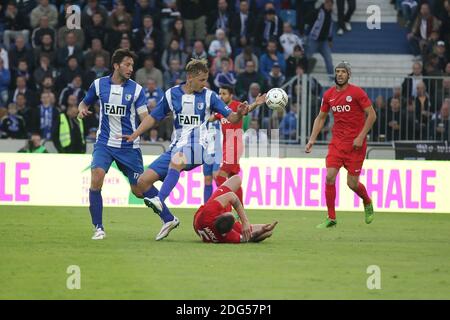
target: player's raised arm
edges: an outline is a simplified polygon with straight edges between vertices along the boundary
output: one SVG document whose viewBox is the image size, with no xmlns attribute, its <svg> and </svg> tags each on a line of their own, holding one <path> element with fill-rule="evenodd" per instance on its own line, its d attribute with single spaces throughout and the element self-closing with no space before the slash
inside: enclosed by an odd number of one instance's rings
<svg viewBox="0 0 450 320">
<path fill-rule="evenodd" d="M 364 108 L 365 114 L 366 114 L 366 118 L 363 129 L 361 131 L 358 136 L 354 139 L 353 143 L 353 147 L 356 149 L 360 149 L 362 147 L 365 138 L 375 122 L 377 118 L 376 113 L 372 105 L 368 107 Z"/>
<path fill-rule="evenodd" d="M 255 100 L 252 104 L 248 106 L 248 113 L 252 112 L 255 109 L 261 105 L 265 103 L 266 94 L 265 93 L 263 94 L 258 94 L 258 95 L 255 99 Z M 243 102 L 246 103 L 248 102 Z"/>
<path fill-rule="evenodd" d="M 319 133 L 322 129 L 325 123 L 328 113 L 326 112 L 320 111 L 314 122 L 312 131 L 310 136 L 309 141 L 305 147 L 305 151 L 306 153 L 310 153 Z"/>
</svg>

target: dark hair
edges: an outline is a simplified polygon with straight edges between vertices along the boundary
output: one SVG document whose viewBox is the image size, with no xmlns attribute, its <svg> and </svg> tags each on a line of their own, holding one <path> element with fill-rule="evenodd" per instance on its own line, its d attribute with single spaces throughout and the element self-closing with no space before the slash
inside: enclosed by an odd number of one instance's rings
<svg viewBox="0 0 450 320">
<path fill-rule="evenodd" d="M 225 84 L 221 86 L 220 89 L 227 90 L 232 96 L 234 93 L 234 87 L 230 85 Z"/>
<path fill-rule="evenodd" d="M 235 222 L 235 220 L 232 214 L 223 214 L 219 216 L 215 219 L 214 225 L 215 227 L 220 234 L 225 234 L 231 231 Z"/>
<path fill-rule="evenodd" d="M 137 58 L 135 54 L 135 53 L 127 49 L 117 49 L 113 54 L 111 61 L 111 65 L 114 69 L 114 65 L 115 63 L 120 64 L 123 60 L 125 57 L 129 57 L 136 61 Z"/>
</svg>

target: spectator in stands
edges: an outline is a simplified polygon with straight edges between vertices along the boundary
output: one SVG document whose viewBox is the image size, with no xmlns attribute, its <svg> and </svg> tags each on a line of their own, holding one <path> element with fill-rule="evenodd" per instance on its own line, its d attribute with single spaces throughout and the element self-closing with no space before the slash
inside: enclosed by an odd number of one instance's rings
<svg viewBox="0 0 450 320">
<path fill-rule="evenodd" d="M 239 74 L 246 71 L 245 70 L 247 61 L 253 61 L 255 66 L 255 69 L 258 70 L 258 58 L 253 52 L 253 47 L 249 45 L 244 48 L 244 49 L 240 54 L 236 56 L 234 63 L 236 73 Z"/>
<path fill-rule="evenodd" d="M 49 20 L 49 26 L 53 28 L 57 28 L 58 18 L 58 13 L 56 7 L 52 4 L 49 3 L 49 0 L 39 0 L 39 5 L 32 10 L 31 13 L 30 17 L 31 25 L 32 29 L 37 27 L 42 16 L 47 16 Z"/>
<path fill-rule="evenodd" d="M 296 75 L 296 70 L 297 66 L 301 66 L 303 70 L 308 71 L 308 60 L 305 55 L 304 52 L 303 47 L 296 45 L 293 50 L 293 52 L 288 58 L 286 61 L 286 77 L 288 80 L 294 76 Z"/>
<path fill-rule="evenodd" d="M 415 98 L 417 95 L 417 84 L 421 81 L 423 80 L 423 68 L 421 63 L 419 62 L 414 62 L 412 68 L 412 73 L 408 75 L 408 77 L 404 79 L 404 80 L 402 84 L 402 94 L 404 99 L 411 98 Z"/>
<path fill-rule="evenodd" d="M 25 122 L 25 126 L 27 134 L 27 135 L 31 134 L 30 117 L 30 109 L 27 103 L 25 95 L 21 93 L 19 93 L 16 98 L 16 103 L 15 103 L 17 110 L 17 114 L 21 116 L 24 120 Z"/>
<path fill-rule="evenodd" d="M 17 95 L 20 93 L 24 94 L 31 107 L 37 106 L 36 105 L 37 99 L 34 91 L 26 87 L 26 78 L 19 75 L 16 79 L 16 89 L 12 91 L 10 91 L 10 96 L 9 101 L 15 103 L 16 101 Z"/>
<path fill-rule="evenodd" d="M 438 66 L 439 70 L 443 72 L 448 62 L 445 43 L 444 41 L 438 41 L 435 47 L 435 54 L 437 55 L 438 61 Z"/>
<path fill-rule="evenodd" d="M 83 54 L 82 49 L 78 46 L 75 32 L 68 32 L 66 35 L 66 46 L 63 47 L 57 50 L 57 65 L 59 69 L 66 66 L 68 62 L 68 57 L 74 57 L 77 59 L 78 65 L 82 65 L 83 61 Z"/>
<path fill-rule="evenodd" d="M 39 62 L 39 67 L 34 70 L 33 77 L 34 83 L 39 86 L 42 82 L 44 78 L 44 77 L 48 76 L 51 77 L 55 77 L 56 75 L 56 69 L 55 69 L 51 66 L 50 65 L 50 60 L 48 55 L 43 53 L 40 57 Z"/>
<path fill-rule="evenodd" d="M 137 70 L 135 78 L 135 81 L 145 88 L 146 85 L 148 80 L 151 79 L 155 80 L 158 87 L 162 88 L 164 87 L 163 76 L 162 71 L 155 67 L 153 58 L 149 55 L 144 61 L 144 67 Z"/>
<path fill-rule="evenodd" d="M 436 111 L 435 106 L 432 106 L 430 100 L 429 95 L 426 91 L 426 84 L 422 81 L 417 84 L 417 95 L 414 101 L 414 107 L 416 114 L 416 118 L 419 122 L 419 126 L 420 127 L 416 128 L 420 140 L 427 140 L 429 137 L 429 123 L 433 115 Z"/>
<path fill-rule="evenodd" d="M 86 153 L 85 130 L 83 120 L 78 118 L 78 104 L 69 104 L 65 112 L 60 113 L 53 126 L 52 139 L 55 147 L 59 153 L 82 154 Z"/>
<path fill-rule="evenodd" d="M 403 17 L 405 21 L 405 28 L 409 28 L 413 22 L 413 20 L 416 16 L 418 8 L 418 4 L 416 0 L 401 0 L 401 10 Z"/>
<path fill-rule="evenodd" d="M 13 72 L 13 77 L 15 78 L 19 76 L 25 77 L 27 85 L 27 87 L 34 90 L 35 89 L 35 85 L 33 77 L 31 72 L 30 72 L 27 60 L 23 59 L 21 59 L 18 64 L 18 68 Z"/>
<path fill-rule="evenodd" d="M 153 110 L 164 95 L 164 92 L 161 87 L 159 87 L 157 83 L 153 78 L 149 78 L 146 83 L 146 85 L 144 88 L 146 97 L 148 102 L 148 107 L 150 113 Z"/>
<path fill-rule="evenodd" d="M 172 59 L 170 62 L 170 66 L 169 70 L 165 71 L 163 76 L 164 80 L 164 88 L 165 90 L 169 89 L 169 88 L 179 84 L 184 81 L 186 77 L 185 73 L 181 67 L 180 62 L 180 60 L 176 59 Z"/>
<path fill-rule="evenodd" d="M 43 79 L 41 83 L 40 82 L 39 90 L 37 93 L 37 97 L 41 96 L 43 92 L 44 93 L 49 93 L 51 97 L 52 96 L 56 96 L 56 94 L 55 81 L 53 76 L 51 76 L 45 75 Z M 34 104 L 33 107 L 34 107 L 38 104 Z"/>
<path fill-rule="evenodd" d="M 108 34 L 108 30 L 105 25 L 105 23 L 101 14 L 97 12 L 97 13 L 93 14 L 91 24 L 89 28 L 84 29 L 84 32 L 86 37 L 86 41 L 87 45 L 91 44 L 92 46 L 93 39 L 97 39 L 101 42 L 102 46 L 105 42 Z"/>
<path fill-rule="evenodd" d="M 249 90 L 246 96 L 245 96 L 240 100 L 244 100 L 247 101 L 249 105 L 253 103 L 256 99 L 256 98 L 261 92 L 261 88 L 259 84 L 257 83 L 254 83 L 250 84 Z M 264 108 L 257 108 L 255 109 L 249 113 L 249 118 L 258 120 L 259 118 L 260 110 Z"/>
<path fill-rule="evenodd" d="M 267 146 L 268 142 L 268 137 L 266 131 L 267 130 L 260 130 L 260 128 L 259 123 L 257 119 L 252 119 L 250 122 L 249 128 L 245 132 L 243 138 L 244 142 L 244 146 L 248 146 L 253 149 L 255 150 L 250 153 L 255 156 L 257 155 L 253 152 L 257 152 L 258 146 Z M 256 108 L 259 109 L 261 108 Z"/>
<path fill-rule="evenodd" d="M 180 18 L 176 18 L 174 21 L 170 32 L 166 34 L 164 43 L 165 43 L 164 47 L 165 47 L 169 46 L 171 38 L 172 39 L 176 39 L 178 40 L 180 45 L 180 49 L 186 51 L 190 46 L 190 44 L 188 40 L 186 31 L 184 25 L 184 21 Z"/>
<path fill-rule="evenodd" d="M 55 48 L 54 43 L 51 36 L 48 34 L 44 34 L 41 40 L 41 45 L 38 47 L 34 49 L 34 56 L 36 64 L 37 66 L 40 62 L 40 59 L 42 55 L 46 55 L 49 59 L 49 63 L 52 67 L 56 67 L 56 52 Z"/>
<path fill-rule="evenodd" d="M 130 25 L 125 22 L 126 21 L 121 21 L 118 25 L 118 31 L 110 30 L 108 30 L 108 32 L 105 43 L 106 47 L 107 50 L 112 52 L 117 49 L 120 45 L 122 39 L 124 38 L 131 39 L 132 37 L 130 31 Z"/>
<path fill-rule="evenodd" d="M 106 24 L 106 22 L 108 18 L 108 12 L 104 6 L 100 4 L 99 4 L 97 0 L 88 0 L 87 5 L 83 8 L 81 18 L 81 23 L 83 27 L 85 30 L 91 27 L 92 17 L 95 13 L 99 13 L 102 15 L 102 19 Z"/>
<path fill-rule="evenodd" d="M 181 16 L 181 14 L 178 9 L 177 6 L 176 0 L 164 0 L 162 4 L 161 15 L 160 20 L 161 30 L 163 34 L 167 34 L 169 32 L 172 25 L 176 18 Z"/>
<path fill-rule="evenodd" d="M 45 147 L 42 143 L 42 139 L 40 133 L 36 132 L 33 132 L 30 139 L 28 140 L 27 141 L 25 146 L 19 150 L 17 151 L 20 153 L 48 153 L 47 149 Z"/>
<path fill-rule="evenodd" d="M 392 98 L 396 98 L 399 99 L 400 103 L 402 102 L 402 87 L 400 86 L 396 86 L 392 88 L 392 96 L 390 96 L 387 100 L 387 105 L 390 106 L 390 101 L 391 103 Z M 377 115 L 377 119 L 379 118 Z"/>
<path fill-rule="evenodd" d="M 386 135 L 387 141 L 404 140 L 405 138 L 405 134 L 408 123 L 404 113 L 402 112 L 401 107 L 400 100 L 397 98 L 392 98 L 391 100 L 389 112 L 387 114 L 387 122 L 385 123 L 380 123 L 380 129 L 382 130 L 387 123 L 387 129 Z M 381 130 L 379 137 L 378 141 L 383 141 Z"/>
<path fill-rule="evenodd" d="M 95 79 L 106 76 L 109 74 L 109 70 L 106 66 L 104 56 L 98 54 L 95 58 L 95 63 L 93 67 L 89 70 L 88 70 L 84 76 L 83 85 L 83 89 L 88 90 L 89 86 L 95 81 Z"/>
<path fill-rule="evenodd" d="M 110 53 L 104 49 L 103 48 L 101 40 L 98 38 L 93 38 L 91 41 L 91 47 L 84 53 L 84 57 L 83 59 L 85 63 L 85 68 L 89 70 L 93 67 L 98 56 L 102 56 L 103 58 L 105 67 L 108 67 L 110 63 Z"/>
<path fill-rule="evenodd" d="M 206 30 L 206 13 L 205 11 L 208 6 L 207 4 L 207 0 L 177 0 L 176 2 L 178 10 L 179 10 L 184 21 L 187 35 L 188 42 L 191 43 L 197 39 L 205 39 L 207 33 Z"/>
<path fill-rule="evenodd" d="M 18 66 L 20 60 L 26 60 L 29 66 L 34 66 L 34 60 L 33 51 L 25 46 L 26 42 L 23 36 L 20 34 L 16 36 L 15 43 L 15 47 L 8 50 L 9 56 L 9 69 L 13 72 L 17 70 Z"/>
<path fill-rule="evenodd" d="M 235 87 L 234 86 L 236 83 L 236 76 L 234 72 L 230 70 L 229 62 L 229 58 L 222 58 L 221 61 L 221 71 L 217 72 L 214 79 L 214 85 L 218 88 L 219 88 L 225 85 L 231 86 Z"/>
<path fill-rule="evenodd" d="M 151 10 L 156 8 L 151 8 L 149 0 L 140 0 L 136 1 L 135 6 L 133 13 L 132 28 L 134 30 L 138 29 L 142 27 L 143 19 L 146 16 L 151 16 L 153 12 L 154 13 L 160 11 L 158 10 Z M 155 4 L 153 5 L 159 7 L 158 1 L 151 1 Z"/>
<path fill-rule="evenodd" d="M 42 137 L 46 140 L 51 140 L 53 127 L 57 121 L 58 117 L 58 111 L 53 104 L 51 104 L 52 99 L 51 94 L 47 93 L 41 93 L 41 104 L 36 108 L 31 109 L 30 120 L 33 131 L 40 133 Z"/>
<path fill-rule="evenodd" d="M 266 80 L 268 80 L 270 72 L 274 63 L 278 63 L 281 67 L 281 71 L 284 72 L 285 70 L 285 61 L 282 54 L 277 51 L 277 42 L 274 40 L 270 40 L 267 44 L 267 52 L 263 54 L 260 58 L 259 67 L 260 65 L 260 72 Z"/>
<path fill-rule="evenodd" d="M 282 33 L 283 29 L 283 22 L 281 18 L 277 15 L 272 3 L 267 3 L 266 5 L 267 7 L 264 12 L 264 14 L 258 21 L 255 28 L 255 32 L 254 36 L 255 40 L 255 44 L 260 48 L 266 47 L 271 39 L 279 39 Z"/>
<path fill-rule="evenodd" d="M 133 42 L 135 48 L 141 48 L 145 46 L 145 42 L 149 39 L 153 39 L 157 47 L 161 47 L 163 42 L 162 40 L 162 36 L 160 32 L 154 25 L 154 21 L 151 15 L 145 15 L 142 20 L 142 26 L 139 28 L 133 30 Z"/>
<path fill-rule="evenodd" d="M 38 27 L 34 29 L 31 38 L 31 43 L 33 48 L 35 48 L 41 46 L 42 40 L 43 35 L 47 34 L 51 36 L 53 41 L 54 42 L 56 38 L 56 33 L 54 29 L 49 26 L 49 18 L 46 16 L 42 16 L 40 19 Z"/>
<path fill-rule="evenodd" d="M 267 83 L 269 91 L 272 88 L 277 88 L 281 87 L 284 83 L 285 81 L 285 77 L 282 72 L 280 66 L 277 62 L 272 65 L 272 69 L 270 73 L 269 72 L 269 77 Z"/>
<path fill-rule="evenodd" d="M 229 61 L 229 68 L 234 71 L 234 66 L 233 59 L 229 56 L 225 47 L 221 47 L 217 52 L 217 54 L 212 60 L 210 70 L 210 74 L 214 75 L 215 74 L 221 71 L 221 62 L 222 58 L 227 58 Z"/>
<path fill-rule="evenodd" d="M 256 72 L 255 62 L 249 59 L 246 63 L 245 71 L 237 76 L 236 91 L 237 96 L 242 100 L 245 100 L 249 90 L 250 85 L 254 83 L 258 85 L 261 91 L 265 86 L 265 81 L 263 77 L 260 73 Z"/>
<path fill-rule="evenodd" d="M 227 38 L 225 33 L 223 29 L 217 29 L 215 33 L 215 38 L 210 44 L 208 52 L 209 56 L 214 57 L 216 57 L 218 50 L 222 48 L 225 48 L 228 56 L 232 54 L 232 49 L 229 41 Z"/>
<path fill-rule="evenodd" d="M 434 115 L 431 124 L 431 138 L 435 140 L 442 141 L 450 141 L 450 98 L 446 98 L 442 104 L 439 114 Z"/>
<path fill-rule="evenodd" d="M 291 24 L 287 22 L 286 21 L 283 25 L 283 33 L 280 38 L 279 41 L 284 51 L 284 58 L 286 59 L 293 54 L 294 49 L 297 45 L 298 46 L 303 49 L 303 42 L 298 35 L 296 35 L 293 31 Z"/>
<path fill-rule="evenodd" d="M 162 138 L 158 137 L 158 130 L 154 128 L 150 130 L 150 133 L 148 141 L 151 142 L 162 142 L 163 140 Z"/>
<path fill-rule="evenodd" d="M 311 29 L 308 40 L 307 58 L 311 59 L 314 53 L 319 52 L 322 56 L 324 60 L 326 65 L 326 69 L 329 76 L 334 79 L 334 71 L 331 53 L 331 48 L 333 37 L 333 23 L 331 15 L 333 6 L 333 0 L 325 0 L 324 4 L 322 4 L 317 14 L 314 24 Z"/>
<path fill-rule="evenodd" d="M 375 101 L 374 108 L 377 114 L 377 119 L 372 128 L 371 133 L 372 137 L 372 141 L 377 141 L 381 142 L 385 141 L 386 137 L 387 112 L 386 103 L 384 99 L 384 96 L 380 95 L 375 99 Z"/>
<path fill-rule="evenodd" d="M 255 19 L 256 17 L 250 12 L 249 7 L 249 1 L 243 0 L 239 2 L 239 10 L 233 16 L 231 27 L 230 39 L 234 47 L 239 46 L 241 39 L 246 43 L 251 43 L 254 31 Z"/>
<path fill-rule="evenodd" d="M 67 34 L 71 32 L 75 34 L 76 38 L 76 43 L 79 48 L 84 49 L 85 45 L 85 25 L 82 24 L 82 29 L 70 29 L 66 24 L 65 20 L 64 19 L 64 23 L 57 31 L 57 40 L 55 40 L 56 45 L 57 43 L 58 48 L 61 48 L 67 45 L 66 40 L 66 38 Z M 70 10 L 68 14 L 66 11 L 66 19 L 71 15 Z M 90 41 L 86 43 L 90 44 Z M 89 27 L 91 26 L 90 24 Z"/>
<path fill-rule="evenodd" d="M 337 0 L 338 23 L 338 29 L 337 34 L 339 35 L 343 35 L 344 31 L 349 32 L 347 31 L 351 31 L 351 26 L 350 21 L 353 14 L 356 8 L 356 0 Z M 347 2 L 347 12 L 345 12 L 345 2 Z"/>
<path fill-rule="evenodd" d="M 86 93 L 82 87 L 82 78 L 80 75 L 76 75 L 72 80 L 70 84 L 69 84 L 62 90 L 60 94 L 58 103 L 61 110 L 64 111 L 67 109 L 69 96 L 75 96 L 77 99 L 77 105 L 84 97 Z"/>
<path fill-rule="evenodd" d="M 4 68 L 9 70 L 9 62 L 8 51 L 0 45 L 0 58 L 1 58 L 3 62 L 3 66 Z"/>
<path fill-rule="evenodd" d="M 187 56 L 180 48 L 178 39 L 172 39 L 170 42 L 170 47 L 165 50 L 164 51 L 161 59 L 162 61 L 162 66 L 165 71 L 167 71 L 170 69 L 169 64 L 170 64 L 172 60 L 178 60 L 181 69 L 185 69 L 184 68 L 186 64 Z"/>
<path fill-rule="evenodd" d="M 77 58 L 74 56 L 70 56 L 68 59 L 67 64 L 66 66 L 62 68 L 60 74 L 56 83 L 57 85 L 57 90 L 59 91 L 66 87 L 68 83 L 70 83 L 75 76 L 78 75 L 83 75 L 83 72 L 80 66 L 79 66 Z"/>
<path fill-rule="evenodd" d="M 29 28 L 29 19 L 23 13 L 18 10 L 17 5 L 15 1 L 9 1 L 7 5 L 4 13 L 5 19 L 5 30 L 3 34 L 3 43 L 6 49 L 10 49 L 11 38 L 14 39 L 19 35 L 21 35 L 27 44 L 30 33 Z"/>
<path fill-rule="evenodd" d="M 448 0 L 444 0 L 443 2 L 444 10 L 442 10 L 442 14 L 441 16 L 442 22 L 440 30 L 440 34 L 442 35 L 442 40 L 447 43 L 450 43 L 450 1 Z"/>
<path fill-rule="evenodd" d="M 162 69 L 161 64 L 160 53 L 158 49 L 155 45 L 155 44 L 154 40 L 150 38 L 145 41 L 144 47 L 141 48 L 138 52 L 138 57 L 139 57 L 136 68 L 141 68 L 144 64 L 144 62 L 147 57 L 151 57 L 154 61 L 156 67 L 161 70 Z"/>
<path fill-rule="evenodd" d="M 132 50 L 132 46 L 131 41 L 129 37 L 125 35 L 123 35 L 121 40 L 120 41 L 119 45 L 119 49 L 123 49 L 131 51 Z"/>
<path fill-rule="evenodd" d="M 228 4 L 226 0 L 217 0 L 217 5 L 216 9 L 212 12 L 208 14 L 207 19 L 207 33 L 211 35 L 215 34 L 217 29 L 222 29 L 226 35 L 230 35 L 231 28 L 232 14 L 228 7 Z"/>
<path fill-rule="evenodd" d="M 420 7 L 418 15 L 412 26 L 411 31 L 407 36 L 412 52 L 415 56 L 416 59 L 421 59 L 427 47 L 430 36 L 433 31 L 438 32 L 440 27 L 441 23 L 438 19 L 431 14 L 429 4 L 427 3 L 422 3 Z"/>
<path fill-rule="evenodd" d="M 3 59 L 0 58 L 0 107 L 6 107 L 8 100 L 8 94 L 9 96 L 8 88 L 10 84 L 11 78 L 11 74 L 9 70 L 4 67 L 4 64 Z"/>
<path fill-rule="evenodd" d="M 282 120 L 280 124 L 280 138 L 284 140 L 292 140 L 296 141 L 297 139 L 297 127 L 298 123 L 297 112 L 297 103 L 292 103 L 290 106 L 290 110 L 285 115 Z"/>
<path fill-rule="evenodd" d="M 193 51 L 191 53 L 188 58 L 188 62 L 189 61 L 192 59 L 196 59 L 200 60 L 204 59 L 208 59 L 208 55 L 206 51 L 205 52 L 205 47 L 202 41 L 200 40 L 196 40 L 194 43 L 193 47 Z"/>
<path fill-rule="evenodd" d="M 132 18 L 130 14 L 126 11 L 126 8 L 123 0 L 116 0 L 114 8 L 109 16 L 109 24 L 114 31 L 119 31 L 118 27 L 119 23 L 124 22 L 131 27 L 132 22 Z"/>
<path fill-rule="evenodd" d="M 8 112 L 7 116 L 2 119 L 0 126 L 0 130 L 6 134 L 5 138 L 19 139 L 23 139 L 27 138 L 25 123 L 24 119 L 17 112 L 17 106 L 13 103 L 8 104 Z"/>
</svg>

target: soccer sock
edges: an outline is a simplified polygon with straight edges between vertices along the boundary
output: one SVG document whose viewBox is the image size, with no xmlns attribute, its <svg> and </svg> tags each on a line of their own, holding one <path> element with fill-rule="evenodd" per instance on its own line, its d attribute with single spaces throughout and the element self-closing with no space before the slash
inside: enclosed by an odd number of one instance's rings
<svg viewBox="0 0 450 320">
<path fill-rule="evenodd" d="M 89 208 L 92 220 L 93 225 L 97 228 L 99 228 L 104 229 L 102 223 L 102 214 L 103 204 L 102 199 L 101 190 L 94 191 L 94 190 L 89 189 L 89 198 L 90 204 Z"/>
<path fill-rule="evenodd" d="M 217 175 L 216 179 L 217 187 L 218 187 L 224 183 L 226 182 L 227 178 L 219 175 Z"/>
<path fill-rule="evenodd" d="M 336 220 L 335 205 L 336 191 L 335 184 L 326 184 L 325 194 L 326 198 L 326 202 L 328 210 L 328 215 L 329 219 Z"/>
<path fill-rule="evenodd" d="M 164 202 L 162 202 L 163 208 L 162 213 L 161 211 L 160 217 L 163 221 L 165 223 L 174 220 L 174 216 L 171 213 L 167 206 L 166 206 Z M 150 198 L 152 198 L 158 195 L 159 192 L 157 188 L 153 186 L 150 189 L 143 193 L 145 197 Z"/>
<path fill-rule="evenodd" d="M 238 197 L 242 205 L 244 205 L 243 200 L 243 192 L 241 187 L 239 187 L 239 188 L 236 192 L 236 194 Z"/>
<path fill-rule="evenodd" d="M 204 203 L 206 203 L 208 201 L 212 194 L 213 188 L 212 184 L 210 185 L 205 185 L 204 188 Z"/>
<path fill-rule="evenodd" d="M 364 206 L 371 203 L 371 201 L 370 197 L 369 197 L 365 187 L 362 183 L 358 183 L 358 186 L 356 191 L 355 192 L 359 197 L 363 199 Z"/>
<path fill-rule="evenodd" d="M 170 168 L 164 181 L 158 195 L 161 201 L 164 202 L 166 198 L 170 195 L 170 193 L 173 189 L 179 180 L 180 172 L 174 169 Z"/>
</svg>

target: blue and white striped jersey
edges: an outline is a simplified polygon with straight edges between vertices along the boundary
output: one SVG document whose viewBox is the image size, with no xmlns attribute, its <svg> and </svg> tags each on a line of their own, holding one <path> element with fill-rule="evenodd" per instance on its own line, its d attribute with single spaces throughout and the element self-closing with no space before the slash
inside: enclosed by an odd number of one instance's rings
<svg viewBox="0 0 450 320">
<path fill-rule="evenodd" d="M 139 148 L 139 137 L 131 143 L 116 137 L 124 135 L 131 135 L 136 129 L 138 125 L 138 115 L 144 113 L 148 114 L 147 101 L 143 88 L 133 80 L 127 80 L 124 84 L 120 85 L 114 84 L 111 80 L 111 76 L 107 76 L 96 79 L 92 84 L 83 100 L 86 105 L 92 105 L 98 98 L 100 103 L 100 110 L 99 127 L 97 131 L 97 136 L 96 143 L 119 148 Z"/>
<path fill-rule="evenodd" d="M 174 124 L 174 132 L 170 148 L 180 148 L 189 145 L 201 144 L 206 149 L 208 143 L 207 139 L 208 125 L 208 120 L 211 114 L 215 112 L 221 114 L 226 118 L 233 111 L 220 99 L 216 93 L 209 89 L 205 88 L 200 92 L 196 92 L 192 94 L 186 94 L 182 88 L 183 83 L 167 90 L 151 114 L 157 121 L 161 121 L 171 110 L 173 112 Z"/>
</svg>

